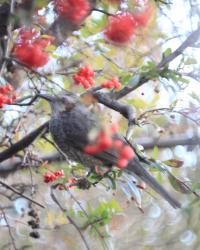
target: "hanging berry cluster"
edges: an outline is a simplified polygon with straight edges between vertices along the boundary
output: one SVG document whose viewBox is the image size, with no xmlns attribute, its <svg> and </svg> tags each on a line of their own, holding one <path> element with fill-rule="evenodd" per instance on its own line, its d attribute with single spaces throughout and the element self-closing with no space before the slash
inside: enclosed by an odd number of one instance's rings
<svg viewBox="0 0 200 250">
<path fill-rule="evenodd" d="M 118 152 L 119 156 L 117 164 L 118 167 L 122 169 L 126 167 L 127 166 L 129 161 L 132 160 L 135 154 L 132 148 L 128 145 L 124 145 L 124 143 L 120 140 L 116 139 L 115 141 L 114 139 L 114 147 Z"/>
<path fill-rule="evenodd" d="M 0 108 L 1 108 L 6 104 L 12 104 L 15 99 L 16 99 L 16 95 L 13 91 L 13 87 L 9 84 L 4 85 L 6 86 L 0 87 Z"/>
<path fill-rule="evenodd" d="M 105 36 L 110 42 L 115 44 L 116 45 L 123 45 L 130 41 L 132 37 L 136 32 L 138 28 L 147 26 L 151 18 L 153 10 L 152 6 L 150 4 L 146 4 L 141 12 L 132 13 L 127 11 L 128 12 L 123 12 L 118 14 L 114 16 L 109 17 L 108 24 L 104 32 Z"/>
<path fill-rule="evenodd" d="M 12 54 L 21 62 L 32 68 L 36 68 L 44 66 L 49 60 L 49 56 L 47 52 L 44 50 L 46 49 L 48 45 L 50 45 L 52 41 L 52 37 L 42 38 L 40 36 L 38 32 L 34 29 L 30 29 L 22 28 L 19 32 L 18 39 L 15 45 L 14 44 L 13 52 Z"/>
<path fill-rule="evenodd" d="M 135 32 L 137 25 L 137 23 L 134 18 L 132 14 L 128 12 L 124 12 L 114 16 L 113 16 L 109 18 L 108 24 L 104 32 L 105 35 L 108 40 L 114 43 L 119 44 L 126 44 L 130 39 Z"/>
<path fill-rule="evenodd" d="M 77 85 L 82 84 L 84 88 L 88 89 L 89 88 L 93 86 L 94 82 L 93 78 L 94 74 L 94 71 L 88 66 L 84 66 L 86 67 L 81 67 L 78 73 L 76 73 L 73 77 L 74 80 Z"/>
<path fill-rule="evenodd" d="M 73 23 L 80 24 L 88 15 L 91 9 L 90 2 L 87 0 L 54 0 L 54 2 L 55 8 L 59 16 L 66 18 L 72 22 Z"/>
<path fill-rule="evenodd" d="M 52 182 L 60 178 L 63 178 L 65 175 L 63 170 L 57 170 L 57 171 L 50 173 L 48 173 L 48 172 L 43 175 L 44 181 L 46 183 Z"/>
<path fill-rule="evenodd" d="M 115 165 L 121 169 L 126 168 L 131 158 L 132 160 L 135 154 L 133 150 L 130 146 L 126 144 L 122 141 L 114 138 L 115 134 L 117 131 L 117 127 L 115 126 L 111 127 L 108 131 L 102 130 L 100 130 L 94 143 L 86 146 L 83 151 L 88 154 L 97 154 L 106 151 L 110 149 L 115 150 L 117 155 L 118 155 L 118 159 Z"/>
<path fill-rule="evenodd" d="M 114 77 L 110 80 L 106 81 L 103 83 L 101 85 L 102 88 L 113 89 L 111 88 L 119 89 L 121 87 L 121 83 L 118 81 L 117 77 Z"/>
<path fill-rule="evenodd" d="M 87 89 L 93 86 L 95 81 L 94 82 L 93 75 L 94 77 L 94 72 L 89 66 L 85 66 L 80 68 L 79 72 L 72 76 L 74 81 L 77 85 L 82 84 L 85 89 Z M 117 77 L 114 77 L 110 80 L 106 81 L 101 84 L 101 88 L 114 89 L 112 88 L 118 89 L 121 87 L 121 83 L 119 82 Z"/>
<path fill-rule="evenodd" d="M 44 181 L 46 183 L 54 182 L 55 181 L 59 179 L 60 178 L 64 178 L 65 176 L 64 171 L 62 170 L 57 170 L 57 171 L 49 173 L 50 172 L 48 172 L 43 175 Z M 66 184 L 59 184 L 58 187 L 59 190 L 64 190 L 69 189 L 76 185 L 77 181 L 75 178 L 70 177 L 66 182 Z"/>
</svg>

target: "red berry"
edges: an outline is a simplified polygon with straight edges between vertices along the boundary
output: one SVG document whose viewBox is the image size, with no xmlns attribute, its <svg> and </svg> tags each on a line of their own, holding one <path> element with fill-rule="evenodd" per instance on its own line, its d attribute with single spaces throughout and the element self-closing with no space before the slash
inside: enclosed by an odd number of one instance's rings
<svg viewBox="0 0 200 250">
<path fill-rule="evenodd" d="M 104 88 L 111 89 L 112 88 L 119 89 L 121 86 L 121 84 L 119 83 L 117 78 L 115 77 L 109 81 L 107 81 L 101 84 L 101 87 Z"/>
<path fill-rule="evenodd" d="M 31 28 L 21 28 L 18 35 L 19 37 L 19 43 L 27 43 L 33 39 L 38 37 L 39 35 L 39 34 L 35 29 Z"/>
<path fill-rule="evenodd" d="M 3 95 L 8 93 L 8 89 L 7 91 L 6 86 L 2 87 L 0 89 L 0 94 L 4 94 Z"/>
<path fill-rule="evenodd" d="M 123 142 L 122 141 L 118 139 L 119 140 L 115 140 L 114 142 L 114 146 L 116 149 L 120 149 L 123 145 Z"/>
<path fill-rule="evenodd" d="M 121 150 L 120 152 L 120 156 L 123 158 L 128 159 L 126 160 L 131 160 L 134 156 L 135 155 L 133 150 L 129 145 L 125 145 Z"/>
<path fill-rule="evenodd" d="M 112 139 L 108 137 L 104 136 L 105 137 L 101 138 L 101 140 L 99 144 L 99 146 L 102 150 L 102 151 L 107 149 L 111 147 L 112 145 Z"/>
<path fill-rule="evenodd" d="M 11 105 L 13 103 L 12 99 L 8 97 L 6 101 L 3 103 Z"/>
<path fill-rule="evenodd" d="M 13 93 L 12 98 L 13 101 L 16 100 L 17 96 L 16 93 Z"/>
<path fill-rule="evenodd" d="M 113 84 L 115 89 L 119 89 L 121 86 L 121 84 L 115 76 L 112 80 Z"/>
<path fill-rule="evenodd" d="M 96 145 L 89 145 L 84 148 L 84 152 L 88 154 L 94 154 L 100 152 L 100 150 L 98 146 Z"/>
<path fill-rule="evenodd" d="M 62 170 L 57 170 L 59 171 L 55 171 L 54 174 L 56 177 L 63 177 L 64 175 L 64 171 Z"/>
<path fill-rule="evenodd" d="M 7 92 L 13 91 L 13 89 L 12 85 L 8 83 L 5 87 Z"/>
<path fill-rule="evenodd" d="M 124 158 L 120 158 L 118 161 L 117 166 L 122 169 L 126 167 L 128 164 L 128 160 Z"/>
<path fill-rule="evenodd" d="M 68 178 L 67 183 L 74 183 L 78 181 L 74 178 Z"/>
</svg>

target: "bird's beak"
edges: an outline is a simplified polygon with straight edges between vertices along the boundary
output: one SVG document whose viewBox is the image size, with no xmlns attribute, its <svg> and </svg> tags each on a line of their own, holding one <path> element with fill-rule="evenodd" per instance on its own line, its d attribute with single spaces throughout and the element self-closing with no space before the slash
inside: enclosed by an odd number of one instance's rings
<svg viewBox="0 0 200 250">
<path fill-rule="evenodd" d="M 53 97 L 49 95 L 45 94 L 38 94 L 38 97 L 42 98 L 48 101 L 48 102 L 52 102 L 53 101 Z"/>
</svg>

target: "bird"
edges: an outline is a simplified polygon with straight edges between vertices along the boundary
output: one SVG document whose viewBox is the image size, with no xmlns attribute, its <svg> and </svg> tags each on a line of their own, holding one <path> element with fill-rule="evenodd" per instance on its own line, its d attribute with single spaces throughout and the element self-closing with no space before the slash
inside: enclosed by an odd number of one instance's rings
<svg viewBox="0 0 200 250">
<path fill-rule="evenodd" d="M 55 143 L 62 152 L 67 156 L 69 160 L 79 163 L 86 167 L 93 168 L 96 166 L 104 166 L 108 168 L 115 167 L 119 157 L 114 149 L 105 149 L 104 151 L 91 154 L 86 153 L 84 149 L 90 142 L 89 135 L 92 130 L 99 128 L 97 115 L 84 103 L 78 95 L 69 91 L 63 91 L 55 95 L 39 94 L 38 96 L 48 101 L 51 108 L 51 117 L 49 123 L 49 129 Z M 126 169 L 133 173 L 143 181 L 162 197 L 174 208 L 181 208 L 181 204 L 166 191 L 147 170 L 142 164 L 136 154 L 129 161 Z M 128 144 L 124 137 L 117 132 L 113 135 L 125 145 Z"/>
</svg>

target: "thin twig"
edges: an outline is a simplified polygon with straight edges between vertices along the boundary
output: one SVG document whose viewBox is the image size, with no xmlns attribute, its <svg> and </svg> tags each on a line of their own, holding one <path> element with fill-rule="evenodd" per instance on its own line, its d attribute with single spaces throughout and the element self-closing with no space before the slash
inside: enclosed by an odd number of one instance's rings
<svg viewBox="0 0 200 250">
<path fill-rule="evenodd" d="M 88 219 L 89 215 L 88 214 L 81 204 L 70 191 L 68 188 L 67 191 L 70 195 L 71 197 L 76 203 L 83 212 Z M 100 237 L 103 241 L 104 240 L 104 244 L 106 248 L 106 249 L 110 250 L 109 249 L 104 239 L 105 238 L 104 237 L 98 229 L 94 224 L 91 224 L 91 228 L 92 226 L 93 228 Z"/>
<path fill-rule="evenodd" d="M 79 227 L 70 216 L 66 215 L 66 217 L 69 221 L 77 230 L 84 243 L 87 250 L 90 250 L 90 248 L 80 228 Z M 53 191 L 56 187 L 55 186 L 51 186 L 51 195 L 52 199 L 58 206 L 63 213 L 66 213 L 66 209 L 64 208 L 63 207 L 59 202 L 56 197 Z"/>
<path fill-rule="evenodd" d="M 16 245 L 14 237 L 13 237 L 11 229 L 6 215 L 3 208 L 0 206 L 0 209 L 2 213 L 4 219 L 8 228 L 8 230 L 11 241 L 12 244 L 14 249 L 17 250 L 18 250 L 17 246 Z"/>
<path fill-rule="evenodd" d="M 16 194 L 28 200 L 38 206 L 42 208 L 45 208 L 45 206 L 36 201 L 20 192 L 11 186 L 2 181 L 0 181 L 0 184 L 6 188 L 10 190 Z"/>
<path fill-rule="evenodd" d="M 38 128 L 36 129 L 32 132 L 16 143 L 10 146 L 11 147 L 7 149 L 0 153 L 0 162 L 1 162 L 8 159 L 14 155 L 18 152 L 29 146 L 40 134 L 45 133 L 48 129 L 48 122 L 46 122 Z"/>
<path fill-rule="evenodd" d="M 93 8 L 92 11 L 94 11 L 102 13 L 108 16 L 117 16 L 115 15 L 107 12 L 107 11 L 100 9 L 96 8 Z"/>
</svg>

